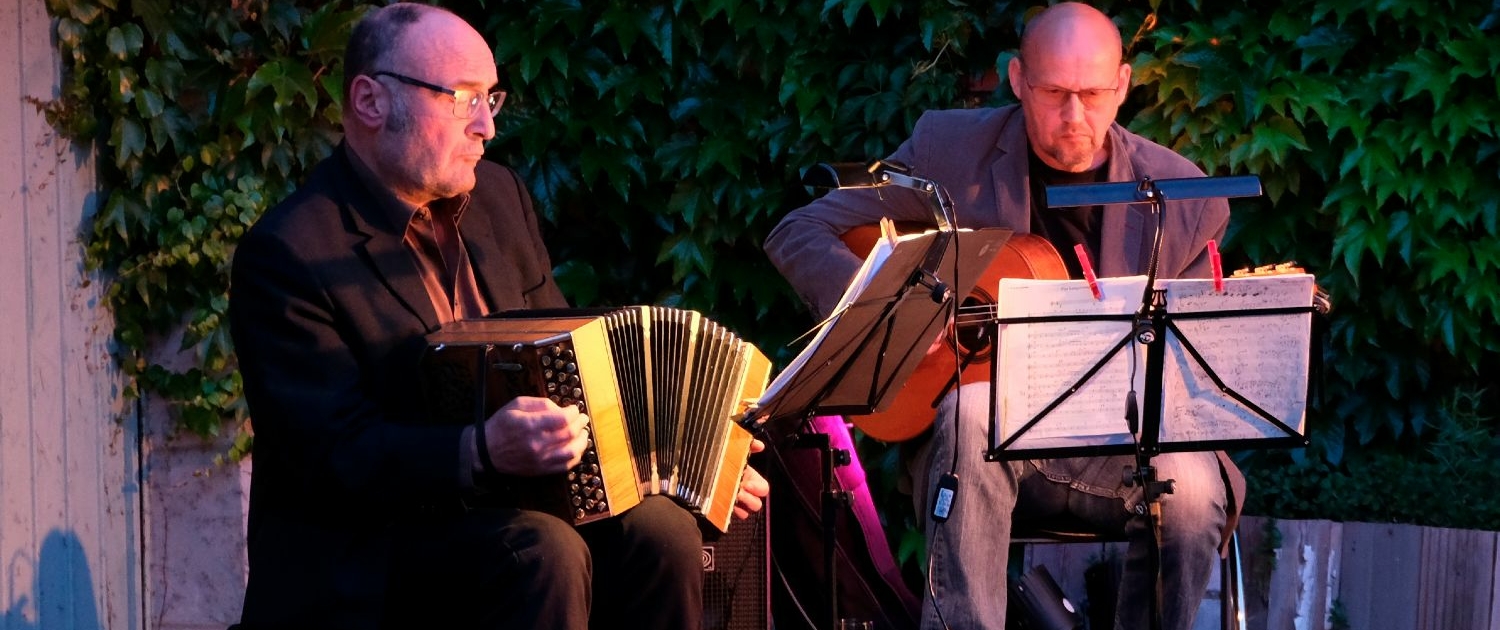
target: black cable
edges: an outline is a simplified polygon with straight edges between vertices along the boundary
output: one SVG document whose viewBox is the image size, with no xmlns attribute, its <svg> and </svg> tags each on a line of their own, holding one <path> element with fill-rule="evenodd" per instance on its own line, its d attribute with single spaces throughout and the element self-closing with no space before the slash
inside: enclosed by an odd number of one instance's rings
<svg viewBox="0 0 1500 630">
<path fill-rule="evenodd" d="M 943 615 L 936 590 L 933 584 L 932 573 L 934 564 L 932 551 L 929 549 L 927 556 L 927 577 L 926 581 L 934 612 L 937 616 L 939 623 L 945 630 L 949 627 Z M 939 522 L 934 527 L 933 535 L 934 539 L 940 534 L 945 523 Z M 918 624 L 920 627 L 920 618 Z"/>
<path fill-rule="evenodd" d="M 810 615 L 806 610 L 797 596 L 780 564 L 773 559 L 772 564 L 775 573 L 784 591 L 790 599 L 792 604 L 801 617 L 806 623 L 806 627 L 810 630 L 818 630 Z"/>
<path fill-rule="evenodd" d="M 948 320 L 951 332 L 950 339 L 954 356 L 954 400 L 952 453 L 948 477 L 952 482 L 953 499 L 956 501 L 958 453 L 960 444 L 961 417 L 963 412 L 962 399 L 962 374 L 961 347 L 957 333 L 957 321 L 959 298 L 956 294 L 949 297 L 949 316 Z M 959 245 L 960 241 L 957 226 L 950 217 L 950 224 L 954 228 L 953 239 L 954 247 L 953 268 L 953 281 L 958 282 L 959 266 Z M 948 626 L 943 616 L 931 575 L 931 567 L 929 566 L 928 581 L 929 589 L 932 594 L 933 608 L 942 627 L 946 629 Z M 945 527 L 946 518 L 934 527 L 934 532 Z M 930 566 L 934 554 L 929 550 L 928 558 Z"/>
</svg>

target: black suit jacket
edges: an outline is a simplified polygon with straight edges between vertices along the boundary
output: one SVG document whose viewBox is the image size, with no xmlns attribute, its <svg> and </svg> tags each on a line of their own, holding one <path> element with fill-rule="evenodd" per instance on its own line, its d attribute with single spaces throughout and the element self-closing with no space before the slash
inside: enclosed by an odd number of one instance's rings
<svg viewBox="0 0 1500 630">
<path fill-rule="evenodd" d="M 403 240 L 404 225 L 393 225 L 354 171 L 342 146 L 316 167 L 302 189 L 268 212 L 243 237 L 234 258 L 230 302 L 230 323 L 255 434 L 248 537 L 250 574 L 243 615 L 246 627 L 374 628 L 385 599 L 386 563 L 397 517 L 417 503 L 458 499 L 461 494 L 459 443 L 462 427 L 427 425 L 417 366 L 427 335 L 440 324 Z M 493 310 L 566 306 L 551 274 L 530 198 L 513 170 L 483 161 L 477 168 L 477 184 L 460 226 L 482 293 Z"/>
</svg>

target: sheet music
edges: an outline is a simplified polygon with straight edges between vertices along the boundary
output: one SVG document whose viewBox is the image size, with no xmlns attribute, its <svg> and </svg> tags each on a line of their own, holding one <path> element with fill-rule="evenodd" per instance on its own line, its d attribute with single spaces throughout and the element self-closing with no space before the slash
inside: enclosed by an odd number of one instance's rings
<svg viewBox="0 0 1500 630">
<path fill-rule="evenodd" d="M 890 238 L 879 238 L 866 256 L 861 266 L 842 295 L 833 312 L 818 326 L 814 337 L 807 345 L 768 386 L 759 400 L 765 401 L 774 399 L 783 387 L 793 380 L 813 354 L 815 349 L 821 347 L 829 331 L 837 320 L 862 293 L 891 254 L 897 242 L 914 238 L 921 234 L 914 234 Z"/>
<path fill-rule="evenodd" d="M 1305 414 L 1311 313 L 1253 315 L 1250 310 L 1310 306 L 1313 293 L 1313 277 L 1305 273 L 1225 279 L 1224 293 L 1215 293 L 1212 280 L 1159 280 L 1157 286 L 1166 290 L 1168 313 L 1223 312 L 1212 319 L 1171 319 L 1227 386 L 1300 433 Z M 997 431 L 991 447 L 998 447 L 1072 386 L 1130 331 L 1130 321 L 1004 323 L 999 336 Z M 1138 400 L 1144 402 L 1146 345 L 1130 342 L 1078 391 L 1023 432 L 1009 450 L 1131 444 L 1124 416 L 1126 395 L 1133 382 Z M 1210 441 L 1286 437 L 1286 432 L 1221 391 L 1183 346 L 1181 338 L 1168 333 L 1163 382 L 1161 443 Z M 1095 301 L 1086 281 L 1001 280 L 999 291 L 999 318 L 1059 315 L 1126 315 L 1138 309 L 1146 277 L 1099 279 L 1104 299 Z"/>
<path fill-rule="evenodd" d="M 1131 330 L 1131 321 L 1084 321 L 1001 325 L 999 352 L 999 440 L 1006 439 L 1071 388 Z M 1127 346 L 1079 389 L 1024 434 L 1029 447 L 1048 447 L 1130 443 L 1130 438 L 1123 415 L 1125 397 L 1133 382 L 1138 391 L 1144 387 L 1144 363 L 1132 361 L 1133 349 Z M 1087 282 L 1004 278 L 1000 283 L 997 306 L 1000 319 L 1064 315 L 1127 315 L 1137 310 L 1147 279 L 1143 276 L 1099 279 L 1103 300 L 1095 300 Z M 1099 414 L 1100 409 L 1119 410 L 1113 414 Z"/>
<path fill-rule="evenodd" d="M 796 380 L 808 362 L 826 342 L 827 336 L 844 313 L 852 308 L 863 295 L 867 299 L 866 291 L 895 250 L 898 244 L 930 237 L 938 230 L 929 230 L 904 234 L 896 234 L 894 225 L 887 219 L 881 219 L 881 235 L 871 247 L 860 268 L 850 282 L 833 311 L 816 329 L 815 336 L 804 348 L 768 386 L 757 403 L 758 407 L 775 399 L 788 384 Z M 971 233 L 970 229 L 957 229 L 957 233 Z"/>
<path fill-rule="evenodd" d="M 893 227 L 867 245 L 866 234 L 852 234 L 860 249 L 870 248 L 865 261 L 845 291 L 833 314 L 817 327 L 814 337 L 739 421 L 757 428 L 772 423 L 802 422 L 810 413 L 859 415 L 879 413 L 891 407 L 926 355 L 926 351 L 951 317 L 954 296 L 967 294 L 1002 250 L 1013 231 L 1001 228 L 959 229 L 893 236 Z M 931 288 L 940 284 L 950 289 L 941 295 Z"/>
<path fill-rule="evenodd" d="M 1305 413 L 1310 351 L 1311 313 L 1194 320 L 1178 319 L 1175 325 L 1229 388 L 1302 434 Z M 1167 337 L 1167 359 L 1163 377 L 1164 397 L 1162 442 L 1253 439 L 1277 437 L 1285 433 L 1250 409 L 1220 392 L 1218 387 L 1183 347 L 1175 334 Z M 1309 307 L 1314 290 L 1314 277 L 1305 273 L 1224 279 L 1224 293 L 1214 293 L 1212 280 L 1171 280 L 1166 286 L 1170 313 Z"/>
</svg>

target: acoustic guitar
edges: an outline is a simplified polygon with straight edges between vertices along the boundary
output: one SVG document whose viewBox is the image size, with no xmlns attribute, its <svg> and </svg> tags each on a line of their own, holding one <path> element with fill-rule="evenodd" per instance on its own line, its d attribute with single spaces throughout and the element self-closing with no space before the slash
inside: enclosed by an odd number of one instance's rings
<svg viewBox="0 0 1500 630">
<path fill-rule="evenodd" d="M 864 433 L 880 441 L 895 442 L 908 440 L 924 432 L 933 422 L 936 407 L 946 393 L 957 384 L 965 384 L 988 379 L 995 348 L 985 323 L 995 317 L 995 292 L 1001 278 L 1050 279 L 1064 280 L 1069 278 L 1065 264 L 1049 241 L 1034 234 L 1016 233 L 1006 241 L 1001 251 L 981 274 L 974 288 L 960 303 L 956 321 L 938 340 L 943 346 L 929 351 L 887 409 L 879 413 L 849 416 L 849 420 Z M 843 234 L 840 239 L 856 254 L 867 255 L 882 235 L 878 224 L 854 227 Z"/>
</svg>

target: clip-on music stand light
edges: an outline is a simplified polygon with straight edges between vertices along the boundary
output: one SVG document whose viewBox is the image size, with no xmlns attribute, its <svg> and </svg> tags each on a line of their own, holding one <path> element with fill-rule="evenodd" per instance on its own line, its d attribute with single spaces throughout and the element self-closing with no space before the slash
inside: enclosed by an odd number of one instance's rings
<svg viewBox="0 0 1500 630">
<path fill-rule="evenodd" d="M 1131 435 L 1140 435 L 1133 448 L 1136 464 L 1126 481 L 1141 486 L 1155 543 L 1160 537 L 1160 495 L 1172 492 L 1173 480 L 1158 480 L 1150 458 L 1163 451 L 1160 441 L 1164 368 L 1168 329 L 1180 335 L 1166 309 L 1164 292 L 1155 288 L 1164 233 L 1164 213 L 1167 201 L 1260 196 L 1260 181 L 1255 175 L 1154 180 L 1146 176 L 1137 182 L 1048 186 L 1046 192 L 1049 208 L 1142 203 L 1149 203 L 1157 221 L 1147 269 L 1145 288 L 1130 331 L 1075 384 L 1012 435 L 985 455 L 994 462 L 1038 453 L 1016 454 L 1005 449 L 1072 393 L 1077 391 L 1120 350 L 1134 341 L 1147 347 L 1144 408 L 1138 409 L 1132 391 L 1126 402 L 1126 418 Z M 1225 394 L 1244 404 L 1293 437 L 1296 432 L 1224 384 L 1211 367 L 1194 353 L 1196 360 Z M 1162 607 L 1159 542 L 1152 545 L 1149 564 L 1156 576 L 1151 605 L 1152 628 L 1160 628 Z M 1048 450 L 1047 456 L 1076 456 L 1104 454 L 1110 450 L 1086 446 Z M 1176 444 L 1170 450 L 1207 450 L 1220 442 L 1193 447 Z M 995 404 L 991 405 L 991 436 L 999 430 Z M 1197 312 L 1191 318 L 1230 314 L 1222 312 Z M 1283 309 L 1275 312 L 1313 312 L 1311 306 L 1305 309 Z M 1300 438 L 1265 441 L 1278 443 L 1303 442 Z M 1015 322 L 997 319 L 996 325 Z M 992 391 L 992 404 L 999 394 Z M 1101 320 L 1118 318 L 1104 315 Z"/>
<path fill-rule="evenodd" d="M 811 187 L 834 189 L 897 186 L 925 192 L 933 199 L 935 231 L 901 243 L 849 305 L 830 317 L 817 345 L 804 349 L 807 358 L 795 372 L 777 377 L 786 383 L 740 419 L 740 424 L 757 435 L 775 426 L 791 433 L 816 414 L 873 414 L 888 407 L 945 326 L 958 296 L 967 294 L 1013 232 L 1002 229 L 954 231 L 949 196 L 936 182 L 911 176 L 903 165 L 877 160 L 868 164 L 818 164 L 808 171 L 802 182 Z M 797 433 L 795 447 L 820 448 L 822 459 L 822 499 L 824 562 L 829 587 L 828 628 L 838 627 L 836 546 L 837 516 L 849 496 L 834 488 L 834 467 L 850 464 L 849 452 L 832 449 L 826 433 Z"/>
</svg>

